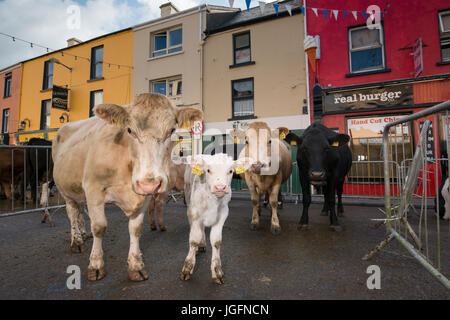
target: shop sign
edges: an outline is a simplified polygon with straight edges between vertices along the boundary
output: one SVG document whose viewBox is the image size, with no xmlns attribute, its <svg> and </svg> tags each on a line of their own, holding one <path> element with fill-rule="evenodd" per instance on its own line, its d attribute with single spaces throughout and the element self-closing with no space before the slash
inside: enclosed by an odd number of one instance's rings
<svg viewBox="0 0 450 320">
<path fill-rule="evenodd" d="M 53 86 L 52 93 L 52 107 L 55 108 L 66 110 L 68 110 L 68 89 L 63 87 Z"/>
<path fill-rule="evenodd" d="M 413 91 L 411 83 L 404 85 L 391 86 L 351 90 L 345 91 L 329 92 L 325 93 L 324 102 L 324 112 L 349 111 L 363 109 L 373 109 L 381 107 L 387 107 L 409 105 L 413 105 Z"/>
<path fill-rule="evenodd" d="M 390 115 L 388 116 L 371 117 L 357 118 L 353 118 L 347 119 L 347 131 L 352 139 L 360 139 L 361 144 L 364 144 L 365 139 L 371 138 L 370 141 L 373 144 L 381 144 L 382 140 L 383 132 L 385 125 L 401 119 L 407 115 Z M 400 126 L 396 126 L 392 129 L 396 131 L 390 133 L 396 136 L 407 136 L 410 134 L 409 130 L 409 126 L 405 124 L 406 125 Z"/>
</svg>

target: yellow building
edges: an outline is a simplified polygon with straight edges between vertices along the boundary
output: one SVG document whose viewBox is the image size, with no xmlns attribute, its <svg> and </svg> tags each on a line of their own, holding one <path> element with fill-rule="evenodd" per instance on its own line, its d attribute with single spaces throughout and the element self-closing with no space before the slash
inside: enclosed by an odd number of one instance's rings
<svg viewBox="0 0 450 320">
<path fill-rule="evenodd" d="M 133 99 L 133 30 L 129 28 L 83 42 L 74 38 L 68 40 L 68 47 L 23 62 L 20 104 L 19 109 L 19 121 L 17 131 L 19 142 L 24 142 L 33 137 L 39 137 L 52 139 L 57 129 L 69 121 L 73 122 L 90 117 L 94 106 L 100 103 L 113 103 L 121 105 L 130 103 Z"/>
</svg>

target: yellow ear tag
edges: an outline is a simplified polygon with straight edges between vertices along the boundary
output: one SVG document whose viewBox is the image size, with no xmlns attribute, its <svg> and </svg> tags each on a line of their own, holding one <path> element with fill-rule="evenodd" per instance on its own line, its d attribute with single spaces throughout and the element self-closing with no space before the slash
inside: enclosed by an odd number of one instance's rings
<svg viewBox="0 0 450 320">
<path fill-rule="evenodd" d="M 235 135 L 234 140 L 234 144 L 238 144 L 239 142 L 239 140 Z"/>
<path fill-rule="evenodd" d="M 290 144 L 292 146 L 296 146 L 297 144 L 297 142 L 295 141 L 291 141 Z"/>
<path fill-rule="evenodd" d="M 203 169 L 202 171 L 198 165 L 196 165 L 192 167 L 192 173 L 195 175 L 201 176 L 203 173 Z"/>
<path fill-rule="evenodd" d="M 113 126 L 119 127 L 120 125 L 118 120 L 116 119 L 112 119 L 111 122 Z"/>
<path fill-rule="evenodd" d="M 238 166 L 236 169 L 236 174 L 243 174 L 245 171 L 245 167 L 241 165 L 242 166 Z"/>
<path fill-rule="evenodd" d="M 281 132 L 280 137 L 281 140 L 284 140 L 286 138 L 286 134 L 283 132 Z"/>
<path fill-rule="evenodd" d="M 337 141 L 333 143 L 332 146 L 334 147 L 338 147 L 339 145 L 339 143 Z"/>
<path fill-rule="evenodd" d="M 188 121 L 187 122 L 186 121 L 182 127 L 183 129 L 190 130 L 191 128 L 191 123 L 192 122 Z"/>
</svg>

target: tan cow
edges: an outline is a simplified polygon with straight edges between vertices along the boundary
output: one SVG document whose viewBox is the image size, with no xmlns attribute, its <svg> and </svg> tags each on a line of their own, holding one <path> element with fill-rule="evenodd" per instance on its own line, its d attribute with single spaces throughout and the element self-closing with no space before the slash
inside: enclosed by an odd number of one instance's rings
<svg viewBox="0 0 450 320">
<path fill-rule="evenodd" d="M 102 241 L 107 225 L 104 208 L 105 202 L 112 202 L 121 208 L 129 219 L 130 247 L 128 258 L 128 272 L 130 280 L 139 281 L 148 279 L 139 245 L 139 240 L 144 216 L 148 209 L 150 199 L 148 195 L 166 193 L 172 183 L 170 172 L 173 165 L 170 156 L 175 143 L 171 138 L 176 129 L 186 124 L 202 118 L 202 111 L 191 108 L 175 108 L 166 97 L 156 94 L 140 94 L 131 105 L 124 107 L 112 104 L 103 104 L 95 107 L 96 117 L 68 124 L 62 127 L 53 141 L 52 153 L 54 161 L 54 180 L 66 203 L 66 208 L 71 225 L 71 245 L 72 251 L 82 252 L 86 234 L 82 214 L 82 203 L 87 203 L 94 240 L 88 270 L 88 279 L 93 281 L 102 279 L 106 275 L 103 258 Z"/>
<path fill-rule="evenodd" d="M 241 176 L 247 184 L 250 190 L 253 207 L 251 226 L 251 230 L 255 230 L 259 227 L 260 195 L 269 194 L 269 202 L 272 208 L 271 231 L 274 234 L 279 234 L 281 230 L 277 213 L 277 209 L 278 195 L 281 185 L 288 180 L 292 172 L 292 166 L 291 153 L 286 143 L 280 140 L 280 135 L 285 135 L 290 131 L 286 128 L 282 127 L 273 130 L 264 122 L 252 122 L 245 132 L 239 129 L 233 129 L 230 133 L 231 136 L 245 141 L 245 146 L 240 153 L 239 158 L 249 157 L 255 161 L 249 169 L 244 172 Z"/>
<path fill-rule="evenodd" d="M 165 192 L 157 195 L 152 196 L 149 207 L 149 216 L 150 226 L 151 230 L 156 230 L 155 219 L 154 220 L 155 207 L 158 222 L 158 226 L 161 232 L 166 230 L 163 219 L 163 206 L 169 196 L 169 192 Z M 185 169 L 186 165 L 182 164 L 178 164 L 180 165 L 173 166 L 170 171 L 171 179 L 168 180 L 172 183 L 168 188 L 169 191 L 174 190 L 178 192 L 184 190 L 184 177 Z"/>
</svg>

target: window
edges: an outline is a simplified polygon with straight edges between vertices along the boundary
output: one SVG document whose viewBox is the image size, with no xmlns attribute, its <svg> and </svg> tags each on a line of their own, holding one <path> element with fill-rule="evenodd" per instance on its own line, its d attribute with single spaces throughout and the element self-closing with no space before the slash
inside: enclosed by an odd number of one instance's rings
<svg viewBox="0 0 450 320">
<path fill-rule="evenodd" d="M 7 73 L 5 76 L 4 96 L 4 98 L 12 96 L 11 95 L 11 87 L 12 77 L 12 73 Z"/>
<path fill-rule="evenodd" d="M 152 34 L 152 47 L 151 51 L 152 53 L 151 57 L 156 57 L 178 52 L 182 52 L 182 28 L 177 27 L 168 30 L 159 32 Z"/>
<path fill-rule="evenodd" d="M 234 59 L 234 64 L 240 64 L 244 63 L 249 62 L 251 61 L 251 57 L 250 36 L 250 31 L 245 33 L 238 34 L 233 36 Z"/>
<path fill-rule="evenodd" d="M 46 61 L 44 65 L 44 71 L 43 86 L 43 90 L 47 90 L 52 88 L 53 86 L 53 71 L 54 67 L 53 62 L 49 61 Z"/>
<path fill-rule="evenodd" d="M 350 72 L 353 73 L 377 70 L 384 69 L 385 67 L 383 35 L 381 27 L 378 29 L 370 29 L 365 26 L 361 27 L 353 28 L 349 30 L 349 46 L 350 68 Z"/>
<path fill-rule="evenodd" d="M 41 115 L 40 126 L 40 130 L 46 130 L 50 129 L 50 118 L 51 104 L 51 100 L 43 100 L 41 106 Z"/>
<path fill-rule="evenodd" d="M 103 76 L 102 71 L 103 73 L 103 46 L 100 46 L 92 48 L 91 53 L 91 74 L 90 79 L 92 80 L 101 79 Z"/>
<path fill-rule="evenodd" d="M 243 117 L 248 116 L 254 116 L 254 78 L 250 78 L 246 79 L 232 81 L 232 98 L 233 118 Z"/>
<path fill-rule="evenodd" d="M 92 91 L 90 94 L 90 102 L 89 117 L 91 117 L 95 116 L 94 109 L 94 107 L 100 104 L 103 104 L 103 90 L 100 90 L 96 91 Z"/>
<path fill-rule="evenodd" d="M 179 77 L 175 77 L 177 78 L 174 78 L 159 80 L 151 82 L 151 86 L 150 91 L 154 93 L 158 93 L 166 96 L 170 98 L 179 98 L 182 94 L 182 79 Z"/>
<path fill-rule="evenodd" d="M 2 133 L 8 133 L 9 131 L 9 121 L 10 111 L 9 109 L 5 109 L 3 110 L 2 123 Z"/>
<path fill-rule="evenodd" d="M 450 10 L 446 10 L 448 11 L 440 12 L 439 15 L 439 27 L 441 54 L 442 63 L 443 62 L 450 62 Z"/>
</svg>

